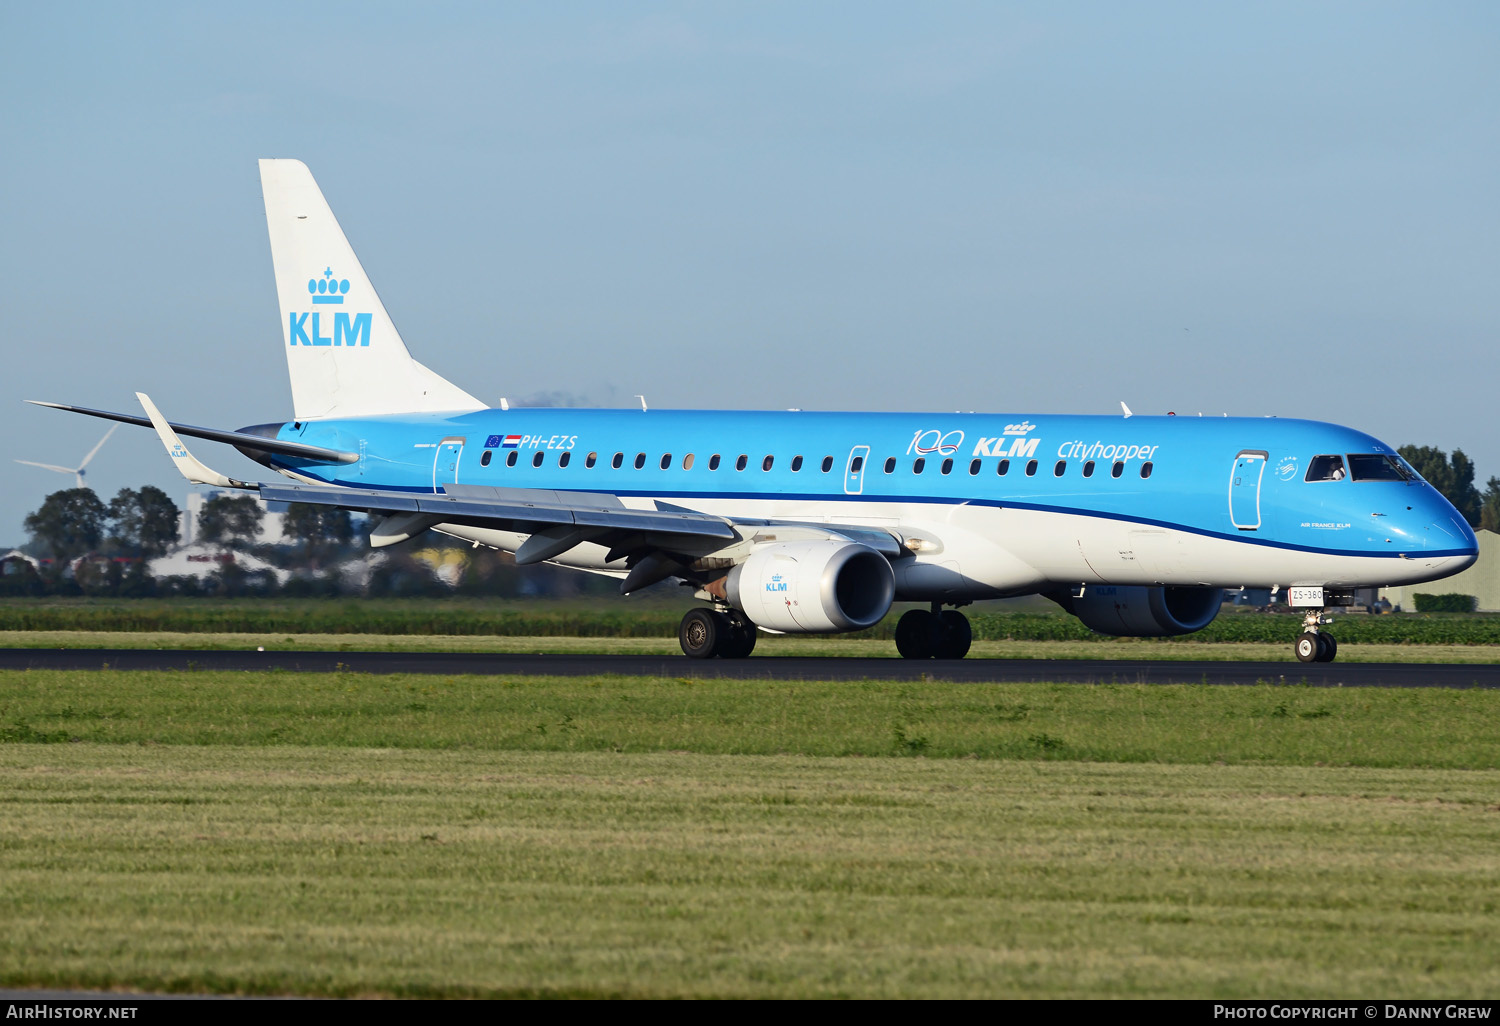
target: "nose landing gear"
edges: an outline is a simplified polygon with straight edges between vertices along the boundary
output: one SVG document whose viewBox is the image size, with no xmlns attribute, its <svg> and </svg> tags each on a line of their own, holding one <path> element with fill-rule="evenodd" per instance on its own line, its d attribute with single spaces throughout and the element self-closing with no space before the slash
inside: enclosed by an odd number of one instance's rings
<svg viewBox="0 0 1500 1026">
<path fill-rule="evenodd" d="M 1305 613 L 1303 624 L 1304 630 L 1297 638 L 1294 644 L 1294 651 L 1298 660 L 1302 662 L 1332 662 L 1337 652 L 1337 643 L 1334 637 L 1319 630 L 1320 626 L 1325 626 L 1332 623 L 1332 618 L 1323 615 L 1323 610 L 1319 608 Z"/>
</svg>

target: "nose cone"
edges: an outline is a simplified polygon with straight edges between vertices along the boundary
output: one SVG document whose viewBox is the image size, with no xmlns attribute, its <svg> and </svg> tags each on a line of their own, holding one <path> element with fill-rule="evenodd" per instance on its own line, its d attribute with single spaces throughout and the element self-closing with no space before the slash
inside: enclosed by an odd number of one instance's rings
<svg viewBox="0 0 1500 1026">
<path fill-rule="evenodd" d="M 1455 511 L 1447 525 L 1434 524 L 1434 530 L 1446 530 L 1451 528 L 1455 534 L 1461 541 L 1459 546 L 1461 551 L 1455 555 L 1454 573 L 1469 568 L 1477 561 L 1479 553 L 1478 539 L 1472 528 Z"/>
<path fill-rule="evenodd" d="M 1429 489 L 1425 501 L 1412 512 L 1420 514 L 1420 520 L 1426 523 L 1422 533 L 1425 537 L 1424 555 L 1429 559 L 1441 559 L 1442 576 L 1458 573 L 1474 565 L 1478 558 L 1479 549 L 1478 540 L 1472 528 L 1449 502 L 1434 489 Z"/>
</svg>

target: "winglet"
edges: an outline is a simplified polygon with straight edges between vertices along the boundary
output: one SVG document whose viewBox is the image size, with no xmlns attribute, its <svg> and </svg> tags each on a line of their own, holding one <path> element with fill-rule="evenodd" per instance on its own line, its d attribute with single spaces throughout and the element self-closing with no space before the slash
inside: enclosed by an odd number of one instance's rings
<svg viewBox="0 0 1500 1026">
<path fill-rule="evenodd" d="M 173 458 L 180 473 L 191 483 L 243 489 L 258 490 L 259 485 L 230 478 L 211 469 L 199 461 L 189 452 L 155 405 L 146 394 L 137 392 L 136 395 L 168 453 Z"/>
</svg>

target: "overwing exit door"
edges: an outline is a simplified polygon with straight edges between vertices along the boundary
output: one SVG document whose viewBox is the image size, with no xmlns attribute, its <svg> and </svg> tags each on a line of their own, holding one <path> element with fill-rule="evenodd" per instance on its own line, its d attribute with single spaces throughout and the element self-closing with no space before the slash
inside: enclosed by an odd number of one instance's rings
<svg viewBox="0 0 1500 1026">
<path fill-rule="evenodd" d="M 870 451 L 870 446 L 861 445 L 852 447 L 848 460 L 845 477 L 845 494 L 856 495 L 862 494 L 863 480 L 863 475 Z"/>
</svg>

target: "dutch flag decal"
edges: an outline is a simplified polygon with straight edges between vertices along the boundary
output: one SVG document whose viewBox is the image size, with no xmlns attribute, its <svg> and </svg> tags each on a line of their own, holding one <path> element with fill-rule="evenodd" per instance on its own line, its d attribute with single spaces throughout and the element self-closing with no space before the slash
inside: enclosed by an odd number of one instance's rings
<svg viewBox="0 0 1500 1026">
<path fill-rule="evenodd" d="M 504 448 L 513 449 L 518 447 L 521 441 L 522 436 L 518 434 L 506 435 L 501 446 Z"/>
</svg>

